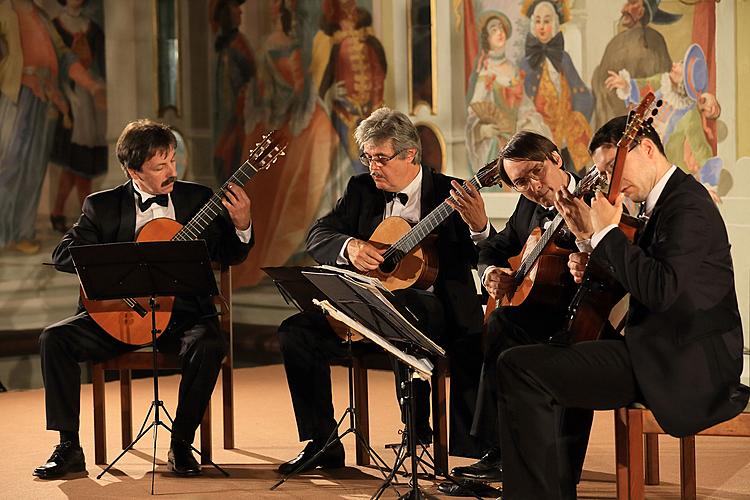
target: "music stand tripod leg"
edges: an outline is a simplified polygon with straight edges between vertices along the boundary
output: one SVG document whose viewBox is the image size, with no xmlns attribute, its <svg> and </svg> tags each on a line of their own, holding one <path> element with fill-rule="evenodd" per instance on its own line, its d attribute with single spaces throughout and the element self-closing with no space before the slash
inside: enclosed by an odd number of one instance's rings
<svg viewBox="0 0 750 500">
<path fill-rule="evenodd" d="M 388 476 L 384 472 L 388 467 L 385 462 L 361 435 L 356 425 L 356 413 L 354 410 L 353 354 L 352 349 L 351 331 L 347 330 L 347 356 L 349 357 L 348 370 L 348 383 L 349 403 L 323 447 L 307 461 L 299 464 L 292 472 L 283 477 L 272 486 L 269 490 L 274 490 L 291 478 L 299 474 L 308 464 L 313 462 L 337 441 L 349 434 L 354 434 L 356 439 L 364 446 L 367 452 L 384 478 Z M 348 415 L 349 419 L 349 426 L 343 433 L 339 434 L 339 429 Z"/>
</svg>

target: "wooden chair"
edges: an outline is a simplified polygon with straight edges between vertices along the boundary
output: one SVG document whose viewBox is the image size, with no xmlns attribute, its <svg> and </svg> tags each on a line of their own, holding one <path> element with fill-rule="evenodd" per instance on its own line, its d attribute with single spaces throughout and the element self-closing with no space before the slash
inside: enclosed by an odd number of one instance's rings
<svg viewBox="0 0 750 500">
<path fill-rule="evenodd" d="M 615 435 L 617 500 L 640 500 L 644 498 L 644 484 L 651 485 L 659 484 L 658 434 L 665 434 L 650 411 L 642 405 L 638 404 L 629 407 L 615 410 Z M 696 500 L 696 480 L 695 435 L 680 438 L 680 478 L 681 500 Z M 734 418 L 697 433 L 703 436 L 732 436 L 750 437 L 750 404 L 744 411 Z"/>
<path fill-rule="evenodd" d="M 433 456 L 436 468 L 444 473 L 448 472 L 448 447 L 446 378 L 448 371 L 448 360 L 442 360 L 434 367 L 431 383 L 432 388 L 431 393 L 432 422 L 433 432 Z M 353 365 L 354 397 L 355 413 L 359 431 L 365 443 L 369 445 L 369 410 L 367 369 L 374 369 L 391 370 L 389 359 L 380 353 L 359 356 L 354 356 Z M 364 444 L 357 440 L 356 445 L 356 465 L 370 465 L 370 457 Z M 349 360 L 336 360 L 335 364 L 347 364 Z"/>
<path fill-rule="evenodd" d="M 133 440 L 132 425 L 132 407 L 131 374 L 132 370 L 152 370 L 152 350 L 147 348 L 125 354 L 103 362 L 94 362 L 91 366 L 93 389 L 95 450 L 95 463 L 98 465 L 107 464 L 105 404 L 105 371 L 119 371 L 120 387 L 121 429 L 122 450 L 126 448 Z M 224 449 L 234 449 L 233 377 L 233 345 L 231 303 L 231 268 L 214 265 L 219 274 L 219 288 L 221 296 L 216 298 L 216 305 L 220 313 L 219 320 L 220 329 L 227 339 L 227 354 L 222 364 L 221 370 L 223 402 Z M 207 464 L 211 457 L 211 408 L 210 401 L 200 427 L 200 447 L 202 455 L 202 463 Z M 179 369 L 181 365 L 176 354 L 157 353 L 157 357 L 159 369 Z"/>
</svg>

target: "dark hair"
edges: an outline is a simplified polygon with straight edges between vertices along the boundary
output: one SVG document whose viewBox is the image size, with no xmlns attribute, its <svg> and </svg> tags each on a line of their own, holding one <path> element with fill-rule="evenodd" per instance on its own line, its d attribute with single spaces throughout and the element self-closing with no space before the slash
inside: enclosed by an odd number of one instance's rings
<svg viewBox="0 0 750 500">
<path fill-rule="evenodd" d="M 624 134 L 627 125 L 628 117 L 623 115 L 610 120 L 597 130 L 590 142 L 589 147 L 589 153 L 592 154 L 600 147 L 604 145 L 610 145 L 615 146 Z M 655 144 L 659 152 L 664 156 L 666 156 L 660 137 L 654 128 L 649 124 L 642 128 L 639 137 L 643 138 L 647 138 Z"/>
<path fill-rule="evenodd" d="M 143 164 L 158 153 L 165 153 L 176 146 L 176 139 L 170 126 L 147 119 L 140 119 L 127 124 L 123 130 L 116 144 L 116 155 L 126 176 L 130 177 L 127 171 L 128 168 L 139 172 Z"/>
<path fill-rule="evenodd" d="M 550 140 L 542 135 L 529 131 L 520 131 L 513 136 L 503 149 L 499 156 L 499 171 L 502 181 L 509 186 L 514 185 L 505 170 L 504 163 L 504 159 L 519 161 L 531 160 L 532 161 L 543 161 L 548 159 L 556 163 L 557 161 L 552 153 L 556 153 L 557 157 L 561 159 L 560 153 L 557 146 Z M 562 169 L 562 160 L 559 166 Z"/>
</svg>

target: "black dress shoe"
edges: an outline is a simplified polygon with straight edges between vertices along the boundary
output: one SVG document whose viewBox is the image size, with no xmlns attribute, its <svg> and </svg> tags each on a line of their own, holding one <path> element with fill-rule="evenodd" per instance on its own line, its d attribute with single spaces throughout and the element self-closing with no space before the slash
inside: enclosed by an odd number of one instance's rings
<svg viewBox="0 0 750 500">
<path fill-rule="evenodd" d="M 341 442 L 336 440 L 328 449 L 313 460 L 311 460 L 323 447 L 324 443 L 309 442 L 304 449 L 296 458 L 280 465 L 277 470 L 281 474 L 285 476 L 294 473 L 300 473 L 309 471 L 318 467 L 323 468 L 339 468 L 344 467 L 345 459 L 345 453 L 344 448 Z M 297 470 L 299 466 L 303 467 Z"/>
<path fill-rule="evenodd" d="M 168 469 L 179 476 L 196 476 L 201 474 L 201 467 L 193 455 L 190 445 L 177 441 L 172 441 L 168 455 Z"/>
<path fill-rule="evenodd" d="M 52 454 L 46 463 L 38 467 L 33 471 L 33 475 L 43 479 L 59 478 L 68 473 L 81 472 L 86 471 L 85 459 L 82 448 L 78 445 L 73 445 L 69 440 L 56 446 Z"/>
<path fill-rule="evenodd" d="M 478 497 L 499 498 L 502 492 L 501 490 L 493 487 L 483 482 L 469 479 L 459 479 L 455 482 L 446 480 L 439 484 L 437 489 L 442 493 L 449 496 L 472 497 L 480 496 Z"/>
<path fill-rule="evenodd" d="M 466 466 L 454 467 L 451 471 L 451 475 L 458 477 L 486 481 L 502 481 L 502 464 L 500 448 L 494 448 L 489 451 L 478 461 L 473 464 Z"/>
</svg>

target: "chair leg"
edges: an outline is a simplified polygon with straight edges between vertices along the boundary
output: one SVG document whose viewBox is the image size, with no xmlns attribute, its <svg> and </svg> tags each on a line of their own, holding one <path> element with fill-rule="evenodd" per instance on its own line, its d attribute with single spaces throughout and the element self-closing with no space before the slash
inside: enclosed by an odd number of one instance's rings
<svg viewBox="0 0 750 500">
<path fill-rule="evenodd" d="M 200 440 L 201 462 L 204 465 L 208 465 L 212 459 L 212 446 L 211 448 L 212 440 L 211 415 L 211 403 L 210 399 L 207 406 L 200 425 Z"/>
<path fill-rule="evenodd" d="M 695 448 L 695 436 L 689 436 L 680 438 L 680 470 L 681 500 L 696 500 L 696 471 Z"/>
<path fill-rule="evenodd" d="M 133 441 L 132 432 L 132 385 L 131 387 L 132 375 L 131 370 L 125 369 L 119 370 L 120 380 L 120 396 L 121 418 L 121 431 L 122 449 L 124 449 Z"/>
<path fill-rule="evenodd" d="M 104 371 L 99 363 L 92 363 L 93 400 L 94 412 L 94 433 L 95 455 L 95 464 L 102 465 L 107 463 L 106 450 L 106 425 L 105 402 Z"/>
<path fill-rule="evenodd" d="M 369 446 L 370 441 L 369 436 L 369 412 L 368 389 L 368 380 L 367 371 L 362 365 L 359 359 L 355 358 L 352 360 L 353 366 L 353 378 L 354 404 L 355 418 L 357 430 L 364 443 L 357 439 L 356 444 L 356 464 L 362 466 L 370 465 L 370 457 L 367 449 L 365 445 Z"/>
<path fill-rule="evenodd" d="M 642 411 L 638 409 L 628 409 L 628 423 L 627 436 L 629 453 L 628 454 L 628 479 L 630 495 L 631 500 L 643 500 L 645 495 L 644 486 L 644 448 L 643 428 Z"/>
<path fill-rule="evenodd" d="M 657 485 L 660 483 L 659 468 L 659 449 L 658 434 L 649 433 L 645 435 L 645 457 L 646 461 L 645 472 L 645 485 Z"/>
<path fill-rule="evenodd" d="M 447 405 L 445 367 L 443 364 L 438 364 L 433 372 L 432 383 L 432 392 L 433 438 L 435 469 L 436 475 L 440 475 L 447 474 L 448 470 L 447 424 L 446 403 Z"/>
<path fill-rule="evenodd" d="M 234 399 L 233 388 L 233 375 L 231 355 L 230 353 L 222 366 L 222 389 L 223 421 L 224 443 L 224 449 L 234 449 L 235 445 L 234 432 L 234 420 L 233 403 Z"/>
</svg>

